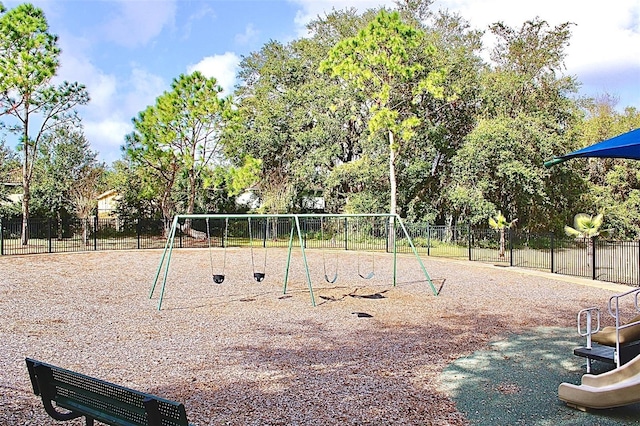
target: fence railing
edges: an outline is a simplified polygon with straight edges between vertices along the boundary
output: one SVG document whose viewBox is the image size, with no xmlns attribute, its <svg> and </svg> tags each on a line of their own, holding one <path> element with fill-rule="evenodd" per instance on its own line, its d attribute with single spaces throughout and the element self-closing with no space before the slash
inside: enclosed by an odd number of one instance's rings
<svg viewBox="0 0 640 426">
<path fill-rule="evenodd" d="M 640 241 L 578 240 L 551 234 L 534 234 L 506 229 L 502 237 L 498 231 L 483 229 L 471 229 L 466 226 L 451 227 L 405 223 L 406 229 L 420 255 L 454 258 L 549 271 L 555 273 L 640 286 Z M 166 223 L 162 221 L 136 220 L 126 221 L 119 219 L 94 217 L 89 219 L 51 220 L 29 220 L 29 237 L 27 245 L 21 243 L 22 220 L 0 220 L 0 255 L 9 255 L 108 250 L 164 248 Z M 292 225 L 290 218 L 258 218 L 250 220 L 194 219 L 182 224 L 175 240 L 176 248 L 237 247 L 244 246 L 283 247 L 288 246 Z M 378 217 L 359 218 L 303 218 L 300 222 L 304 246 L 310 249 L 341 250 L 391 251 L 394 243 L 388 218 Z M 409 253 L 411 248 L 400 226 L 393 232 L 398 253 Z M 292 242 L 299 245 L 297 236 Z"/>
</svg>

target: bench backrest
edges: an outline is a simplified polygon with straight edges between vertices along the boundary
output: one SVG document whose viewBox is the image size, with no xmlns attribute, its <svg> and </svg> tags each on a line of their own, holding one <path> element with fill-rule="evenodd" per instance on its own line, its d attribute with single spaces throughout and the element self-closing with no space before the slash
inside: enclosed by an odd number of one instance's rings
<svg viewBox="0 0 640 426">
<path fill-rule="evenodd" d="M 41 396 L 46 408 L 48 401 L 53 401 L 60 407 L 110 425 L 135 426 L 188 426 L 185 408 L 183 404 L 161 398 L 77 373 L 35 360 L 27 358 L 26 361 L 34 393 Z"/>
</svg>

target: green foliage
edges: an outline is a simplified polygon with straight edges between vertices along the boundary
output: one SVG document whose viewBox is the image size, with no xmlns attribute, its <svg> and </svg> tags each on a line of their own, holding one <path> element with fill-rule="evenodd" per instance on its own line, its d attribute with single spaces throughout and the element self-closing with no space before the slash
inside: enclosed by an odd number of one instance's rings
<svg viewBox="0 0 640 426">
<path fill-rule="evenodd" d="M 157 191 L 157 184 L 150 176 L 146 168 L 135 166 L 130 162 L 120 160 L 115 162 L 107 175 L 108 188 L 114 189 L 119 195 L 119 199 L 116 205 L 116 214 L 127 223 L 139 218 L 158 219 L 162 218 L 162 214 L 158 207 L 157 199 L 159 195 Z"/>
<path fill-rule="evenodd" d="M 603 215 L 602 213 L 595 216 L 591 216 L 584 213 L 577 213 L 574 218 L 574 227 L 565 226 L 564 230 L 567 235 L 574 238 L 587 239 L 591 239 L 601 234 L 601 229 L 603 222 Z"/>
<path fill-rule="evenodd" d="M 126 156 L 132 161 L 134 166 L 147 169 L 140 176 L 147 193 L 153 193 L 159 198 L 162 214 L 166 221 L 170 220 L 176 212 L 193 213 L 195 208 L 197 195 L 203 186 L 204 178 L 209 166 L 222 160 L 222 145 L 220 140 L 223 124 L 231 113 L 231 102 L 229 98 L 219 99 L 221 89 L 214 78 L 208 79 L 198 72 L 187 75 L 182 75 L 173 81 L 170 92 L 166 92 L 157 98 L 155 105 L 147 107 L 133 122 L 135 131 L 127 137 Z M 180 180 L 184 178 L 183 193 L 176 193 Z"/>
<path fill-rule="evenodd" d="M 85 104 L 90 100 L 85 88 L 82 84 L 64 82 L 57 87 L 49 84 L 58 69 L 60 50 L 57 45 L 57 36 L 49 33 L 49 27 L 42 10 L 30 4 L 22 4 L 0 16 L 0 116 L 11 120 L 6 126 L 10 131 L 19 135 L 23 167 L 23 187 L 22 210 L 23 219 L 22 244 L 28 244 L 28 230 L 29 206 L 31 195 L 30 187 L 41 139 L 49 132 L 60 126 L 75 126 L 79 124 L 79 118 L 75 110 L 76 106 Z"/>
<path fill-rule="evenodd" d="M 508 229 L 514 226 L 518 219 L 515 219 L 509 222 L 503 214 L 499 210 L 495 217 L 490 217 L 488 221 L 489 226 L 493 229 L 501 231 L 502 230 Z"/>
<path fill-rule="evenodd" d="M 40 146 L 40 152 L 35 167 L 35 176 L 33 186 L 33 207 L 39 212 L 39 216 L 57 218 L 75 215 L 82 217 L 87 217 L 87 209 L 91 210 L 95 208 L 95 196 L 105 188 L 101 183 L 105 167 L 97 162 L 97 153 L 89 148 L 89 143 L 80 129 L 60 127 L 53 132 L 45 135 Z"/>
<path fill-rule="evenodd" d="M 612 230 L 612 236 L 620 238 L 637 238 L 640 234 L 640 164 L 636 161 L 617 159 L 594 159 L 584 160 L 573 160 L 581 167 L 583 175 L 589 183 L 588 191 L 584 192 L 584 205 L 580 208 L 593 208 L 605 213 L 608 223 Z M 640 128 L 640 111 L 634 108 L 627 108 L 621 113 L 616 111 L 615 107 L 617 100 L 609 95 L 605 95 L 597 99 L 593 99 L 586 103 L 585 107 L 587 114 L 586 119 L 580 124 L 581 136 L 577 148 L 590 145 L 626 132 L 630 129 Z"/>
<path fill-rule="evenodd" d="M 229 168 L 229 177 L 228 194 L 232 196 L 238 195 L 258 181 L 262 164 L 261 160 L 246 156 L 241 167 L 233 167 Z"/>
<path fill-rule="evenodd" d="M 425 42 L 425 33 L 403 22 L 399 13 L 381 10 L 356 36 L 339 41 L 330 51 L 327 59 L 321 62 L 319 70 L 347 81 L 352 87 L 361 92 L 369 99 L 369 116 L 367 120 L 370 139 L 375 138 L 381 131 L 388 139 L 390 195 L 390 212 L 397 213 L 397 182 L 396 159 L 400 152 L 402 143 L 411 140 L 422 121 L 412 110 L 417 100 L 426 94 L 438 98 L 444 98 L 443 83 L 446 77 L 446 68 L 435 66 L 431 58 L 436 52 L 435 45 Z"/>
<path fill-rule="evenodd" d="M 58 57 L 60 50 L 57 46 L 57 36 L 50 34 L 48 24 L 42 10 L 26 3 L 9 10 L 0 19 L 0 92 L 17 91 L 20 99 L 24 100 L 47 84 L 55 74 L 58 67 Z M 13 106 L 28 107 L 28 105 L 18 105 Z"/>
</svg>

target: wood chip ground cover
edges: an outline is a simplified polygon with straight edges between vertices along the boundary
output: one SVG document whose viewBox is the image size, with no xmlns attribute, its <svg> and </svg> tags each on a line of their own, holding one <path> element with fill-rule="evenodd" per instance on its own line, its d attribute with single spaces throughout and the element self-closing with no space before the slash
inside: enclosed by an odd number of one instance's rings
<svg viewBox="0 0 640 426">
<path fill-rule="evenodd" d="M 446 366 L 505 336 L 539 327 L 574 327 L 576 310 L 593 305 L 603 308 L 612 291 L 525 273 L 516 269 L 493 268 L 474 263 L 424 258 L 425 265 L 441 294 L 434 297 L 415 258 L 403 255 L 398 258 L 398 286 L 392 287 L 392 255 L 376 255 L 374 279 L 364 280 L 358 276 L 358 257 L 354 252 L 339 255 L 338 280 L 333 284 L 325 282 L 321 252 L 307 252 L 317 307 L 312 307 L 300 253 L 293 253 L 287 294 L 283 294 L 287 250 L 273 249 L 268 252 L 266 278 L 261 284 L 253 280 L 249 250 L 228 249 L 224 284 L 213 284 L 208 250 L 192 249 L 173 252 L 162 310 L 157 310 L 159 286 L 151 300 L 148 296 L 162 251 L 125 251 L 0 257 L 0 372 L 0 425 L 54 425 L 30 387 L 23 358 L 30 357 L 102 379 L 185 403 L 190 422 L 198 425 L 464 425 L 470 423 L 437 381 Z M 508 395 L 519 392 L 517 386 L 506 381 L 497 390 Z M 214 262 L 222 261 L 222 251 L 213 251 Z M 82 425 L 79 419 L 64 424 Z M 567 358 L 571 358 L 571 347 L 567 347 Z"/>
</svg>

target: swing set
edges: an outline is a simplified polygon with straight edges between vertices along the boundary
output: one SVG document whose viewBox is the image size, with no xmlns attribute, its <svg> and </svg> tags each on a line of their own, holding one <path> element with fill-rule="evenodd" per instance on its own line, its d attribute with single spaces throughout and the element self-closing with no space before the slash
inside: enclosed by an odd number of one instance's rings
<svg viewBox="0 0 640 426">
<path fill-rule="evenodd" d="M 205 218 L 206 226 L 206 232 L 208 244 L 208 248 L 210 268 L 212 279 L 215 284 L 222 284 L 225 279 L 226 260 L 228 235 L 229 217 L 224 217 L 224 230 L 222 235 L 220 236 L 223 249 L 223 253 L 222 270 L 220 274 L 216 274 L 214 264 L 212 247 L 211 243 L 212 235 L 209 222 L 210 217 Z M 264 245 L 264 259 L 262 272 L 257 272 L 255 265 L 253 247 L 253 241 L 251 223 L 251 218 L 249 218 L 248 223 L 249 243 L 251 251 L 251 260 L 253 275 L 254 279 L 258 282 L 262 282 L 266 276 L 267 252 L 265 243 Z M 266 232 L 266 223 L 265 225 L 265 234 Z"/>
<path fill-rule="evenodd" d="M 161 311 L 170 265 L 171 257 L 175 243 L 176 233 L 181 220 L 205 219 L 208 246 L 210 273 L 215 284 L 222 284 L 225 280 L 225 276 L 229 228 L 229 219 L 247 222 L 253 279 L 260 284 L 266 278 L 267 252 L 267 236 L 269 219 L 288 219 L 290 223 L 289 239 L 286 266 L 284 277 L 283 294 L 286 294 L 295 232 L 298 237 L 298 244 L 300 248 L 312 305 L 316 306 L 311 277 L 307 260 L 304 235 L 301 229 L 301 219 L 320 219 L 320 238 L 324 244 L 325 221 L 331 218 L 344 220 L 345 226 L 349 218 L 382 218 L 388 220 L 394 237 L 386 241 L 392 241 L 392 247 L 387 246 L 387 250 L 393 248 L 393 286 L 396 286 L 397 268 L 397 246 L 396 229 L 400 230 L 411 248 L 434 295 L 438 293 L 404 225 L 399 216 L 388 214 L 291 214 L 269 215 L 231 215 L 209 214 L 193 214 L 189 215 L 176 215 L 173 220 L 151 289 L 148 298 L 153 298 L 161 274 L 163 274 L 157 309 Z M 216 271 L 211 241 L 214 237 L 210 224 L 211 219 L 224 221 L 224 225 L 220 230 L 219 236 L 223 250 L 221 270 Z M 358 249 L 358 275 L 363 279 L 369 280 L 375 276 L 375 254 L 371 253 L 369 262 L 361 260 L 362 255 Z M 263 240 L 262 249 L 264 254 L 261 272 L 256 269 L 256 260 L 257 256 L 254 252 L 254 238 L 257 227 L 251 223 L 264 223 L 262 230 Z M 329 283 L 335 283 L 338 278 L 338 254 L 337 250 L 334 262 L 335 268 L 334 274 L 329 274 L 327 266 L 326 247 L 322 252 L 323 259 L 324 279 Z M 345 227 L 345 250 L 347 242 L 347 236 Z M 256 253 L 260 247 L 255 247 Z M 365 269 L 365 265 L 371 267 Z"/>
</svg>

